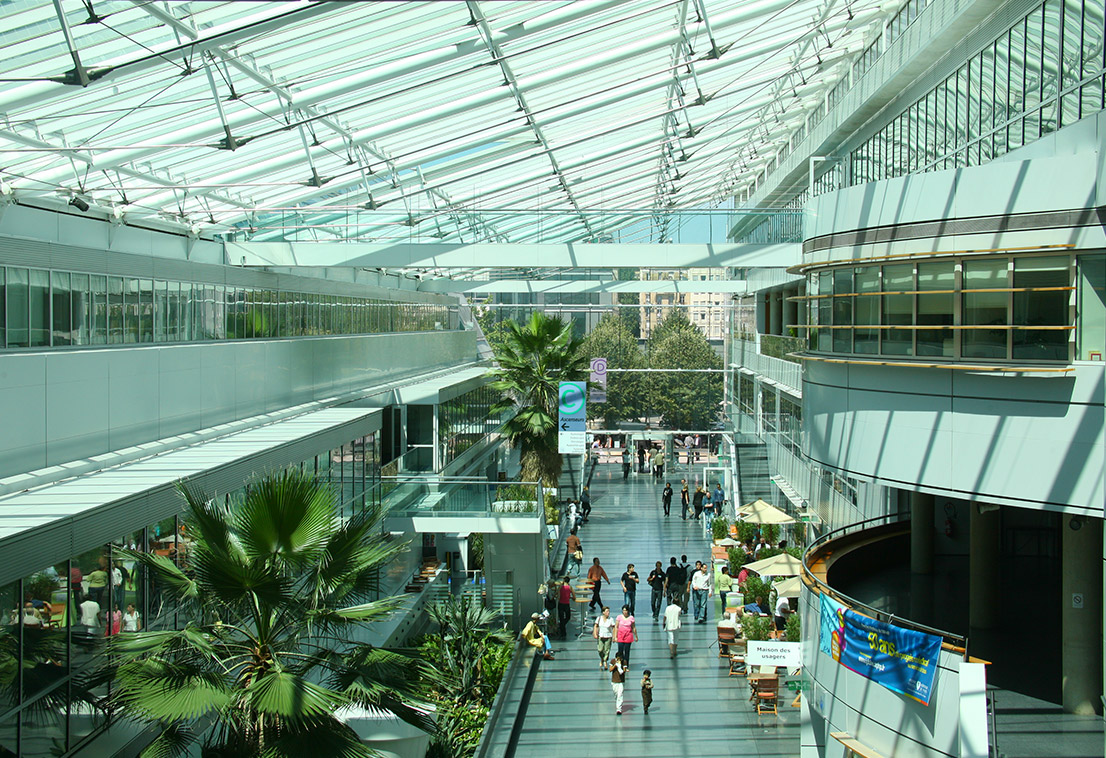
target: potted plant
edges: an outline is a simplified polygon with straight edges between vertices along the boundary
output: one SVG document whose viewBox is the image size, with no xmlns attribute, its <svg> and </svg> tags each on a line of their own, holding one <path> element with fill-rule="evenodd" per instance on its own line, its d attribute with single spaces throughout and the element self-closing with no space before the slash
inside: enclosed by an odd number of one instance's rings
<svg viewBox="0 0 1106 758">
<path fill-rule="evenodd" d="M 717 517 L 712 520 L 711 524 L 712 534 L 715 541 L 720 540 L 726 537 L 728 533 L 729 523 L 725 517 Z"/>
<path fill-rule="evenodd" d="M 798 642 L 801 640 L 800 613 L 790 613 L 787 618 L 785 632 L 785 640 L 789 642 Z"/>
<path fill-rule="evenodd" d="M 773 629 L 773 621 L 771 617 L 746 614 L 741 619 L 742 628 L 744 637 L 749 641 L 764 641 L 768 640 Z"/>
</svg>

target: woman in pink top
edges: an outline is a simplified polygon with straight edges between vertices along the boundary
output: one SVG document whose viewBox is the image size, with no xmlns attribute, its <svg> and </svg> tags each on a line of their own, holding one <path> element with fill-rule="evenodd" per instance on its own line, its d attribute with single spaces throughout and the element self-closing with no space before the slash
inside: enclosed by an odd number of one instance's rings
<svg viewBox="0 0 1106 758">
<path fill-rule="evenodd" d="M 617 645 L 617 651 L 625 665 L 629 665 L 631 643 L 638 641 L 635 618 L 631 614 L 628 604 L 622 607 L 622 614 L 616 619 L 615 632 L 615 641 Z"/>
</svg>

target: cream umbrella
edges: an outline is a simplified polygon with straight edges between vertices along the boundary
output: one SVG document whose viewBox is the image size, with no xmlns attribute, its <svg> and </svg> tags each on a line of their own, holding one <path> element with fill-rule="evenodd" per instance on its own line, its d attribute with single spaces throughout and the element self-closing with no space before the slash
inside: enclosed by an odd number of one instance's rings
<svg viewBox="0 0 1106 758">
<path fill-rule="evenodd" d="M 738 541 L 728 537 L 715 541 L 715 545 L 723 547 L 734 547 L 738 545 Z"/>
<path fill-rule="evenodd" d="M 801 584 L 801 580 L 799 576 L 792 576 L 773 584 L 773 588 L 777 591 L 778 596 L 783 597 L 798 597 L 800 594 Z"/>
<path fill-rule="evenodd" d="M 766 524 L 786 524 L 795 523 L 794 519 L 781 510 L 762 500 L 759 499 L 741 507 L 738 512 L 738 516 L 747 523 Z"/>
<path fill-rule="evenodd" d="M 743 567 L 762 576 L 798 576 L 801 572 L 801 561 L 790 554 L 782 553 L 772 557 L 746 564 Z"/>
</svg>

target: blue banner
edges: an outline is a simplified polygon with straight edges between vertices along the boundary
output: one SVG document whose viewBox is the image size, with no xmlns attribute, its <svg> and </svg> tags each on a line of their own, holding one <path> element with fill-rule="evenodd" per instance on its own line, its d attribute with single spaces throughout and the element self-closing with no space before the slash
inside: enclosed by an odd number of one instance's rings
<svg viewBox="0 0 1106 758">
<path fill-rule="evenodd" d="M 898 627 L 867 617 L 846 608 L 821 593 L 821 610 L 820 649 L 842 665 L 888 689 L 911 698 L 925 705 L 929 705 L 941 644 L 940 637 Z"/>
</svg>

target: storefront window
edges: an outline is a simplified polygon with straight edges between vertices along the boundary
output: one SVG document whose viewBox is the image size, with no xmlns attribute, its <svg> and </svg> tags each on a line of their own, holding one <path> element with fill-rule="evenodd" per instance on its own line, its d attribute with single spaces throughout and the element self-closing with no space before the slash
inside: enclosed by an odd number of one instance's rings
<svg viewBox="0 0 1106 758">
<path fill-rule="evenodd" d="M 1079 257 L 1078 300 L 1077 313 L 1078 317 L 1077 332 L 1078 341 L 1077 356 L 1079 360 L 1095 360 L 1102 361 L 1106 355 L 1106 255 L 1093 255 Z"/>
<path fill-rule="evenodd" d="M 1068 305 L 1071 291 L 1070 259 L 1066 256 L 1049 256 L 1015 259 L 1013 285 L 1016 290 L 1013 295 L 1012 323 L 1035 328 L 1014 331 L 1012 337 L 1012 358 L 1028 360 L 1066 360 L 1068 356 L 1069 329 L 1064 329 L 1070 322 Z"/>
<path fill-rule="evenodd" d="M 954 322 L 955 282 L 955 264 L 951 262 L 935 262 L 931 263 L 919 263 L 917 270 L 917 326 L 952 326 Z M 918 356 L 933 356 L 952 357 L 954 353 L 954 332 L 950 329 L 918 329 L 916 339 Z"/>
<path fill-rule="evenodd" d="M 881 330 L 882 338 L 881 352 L 885 355 L 913 355 L 913 329 L 896 327 L 912 327 L 914 322 L 913 309 L 914 272 L 912 263 L 883 266 L 882 324 L 887 328 Z"/>
</svg>

